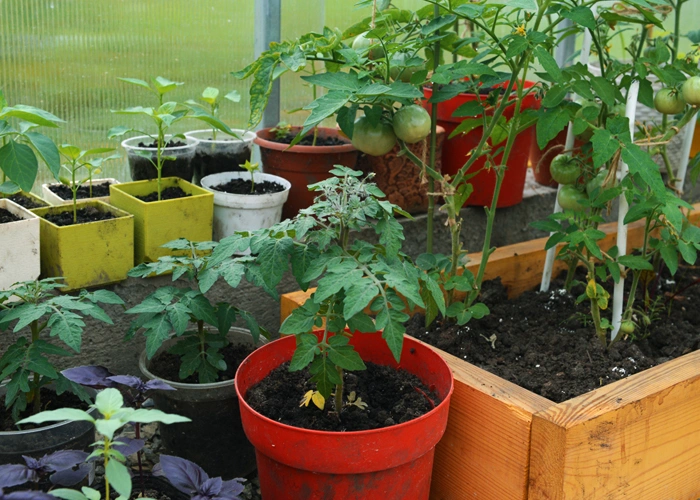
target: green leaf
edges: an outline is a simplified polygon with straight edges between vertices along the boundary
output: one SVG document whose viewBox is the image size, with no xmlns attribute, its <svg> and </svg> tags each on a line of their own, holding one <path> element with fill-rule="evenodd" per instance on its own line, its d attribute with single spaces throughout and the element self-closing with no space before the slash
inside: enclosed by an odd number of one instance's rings
<svg viewBox="0 0 700 500">
<path fill-rule="evenodd" d="M 557 136 L 569 123 L 569 115 L 564 107 L 557 107 L 549 109 L 541 108 L 536 127 L 537 142 L 540 149 L 544 150 L 549 142 Z"/>
<path fill-rule="evenodd" d="M 606 129 L 597 129 L 594 132 L 591 142 L 593 146 L 593 158 L 595 167 L 600 167 L 612 158 L 620 147 L 619 141 Z"/>
<path fill-rule="evenodd" d="M 117 461 L 116 459 L 111 459 L 107 464 L 105 468 L 105 474 L 106 478 L 109 482 L 110 486 L 114 488 L 121 496 L 127 499 L 131 496 L 132 484 L 129 472 L 125 465 Z"/>
<path fill-rule="evenodd" d="M 293 310 L 293 311 L 284 321 L 280 327 L 280 333 L 287 334 L 293 334 L 306 333 L 312 331 L 316 315 L 320 308 L 319 304 L 311 300 L 307 300 L 302 307 Z"/>
<path fill-rule="evenodd" d="M 489 308 L 485 304 L 481 303 L 476 303 L 469 307 L 469 311 L 475 319 L 480 319 L 489 314 L 490 312 Z"/>
<path fill-rule="evenodd" d="M 166 413 L 157 409 L 136 409 L 129 415 L 128 420 L 130 422 L 147 424 L 150 423 L 159 422 L 165 424 L 185 423 L 192 421 L 188 418 L 180 415 Z"/>
<path fill-rule="evenodd" d="M 592 11 L 589 7 L 579 6 L 567 11 L 566 10 L 561 12 L 562 17 L 567 18 L 582 26 L 591 30 L 596 30 L 596 21 Z"/>
<path fill-rule="evenodd" d="M 36 178 L 38 170 L 38 161 L 33 151 L 29 146 L 10 140 L 0 148 L 0 169 L 15 183 L 24 191 L 31 191 Z"/>
<path fill-rule="evenodd" d="M 618 258 L 618 262 L 622 265 L 631 269 L 636 270 L 653 270 L 652 264 L 646 259 L 640 256 L 628 255 L 623 255 Z"/>
<path fill-rule="evenodd" d="M 248 130 L 256 127 L 262 119 L 263 112 L 267 106 L 275 77 L 275 69 L 278 63 L 273 57 L 263 57 L 255 67 L 254 79 L 250 87 L 250 107 L 251 111 L 247 126 Z"/>
<path fill-rule="evenodd" d="M 349 286 L 355 282 L 361 280 L 363 276 L 363 272 L 357 268 L 347 273 L 327 273 L 324 277 L 319 280 L 317 290 L 312 296 L 314 302 L 319 303 L 334 295 L 347 286 Z"/>
<path fill-rule="evenodd" d="M 421 34 L 425 36 L 429 35 L 437 31 L 446 26 L 452 25 L 456 21 L 456 16 L 452 15 L 445 15 L 434 18 L 428 23 L 421 28 Z"/>
<path fill-rule="evenodd" d="M 350 92 L 358 91 L 363 85 L 359 79 L 357 73 L 353 72 L 350 73 L 340 72 L 334 73 L 323 73 L 307 76 L 303 76 L 302 79 L 312 84 L 332 90 L 336 90 Z"/>
<path fill-rule="evenodd" d="M 563 82 L 563 75 L 558 65 L 555 60 L 549 52 L 541 46 L 537 46 L 534 50 L 534 54 L 544 69 L 553 81 L 558 82 Z"/>
<path fill-rule="evenodd" d="M 564 85 L 555 84 L 548 90 L 544 97 L 542 101 L 542 106 L 548 108 L 552 108 L 560 104 L 564 99 L 569 91 L 568 87 Z"/>
<path fill-rule="evenodd" d="M 379 293 L 379 288 L 369 279 L 361 279 L 350 282 L 353 284 L 346 290 L 343 314 L 345 318 L 350 318 L 363 310 Z"/>
<path fill-rule="evenodd" d="M 511 40 L 506 51 L 506 58 L 512 59 L 516 57 L 525 51 L 529 46 L 529 42 L 527 38 L 522 36 L 513 36 Z"/>
<path fill-rule="evenodd" d="M 86 412 L 85 411 L 71 408 L 61 408 L 61 409 L 45 411 L 39 413 L 21 420 L 16 423 L 20 425 L 30 423 L 39 424 L 47 422 L 62 421 L 84 421 L 95 422 L 95 419 Z"/>
<path fill-rule="evenodd" d="M 296 339 L 297 343 L 293 356 L 291 360 L 289 370 L 292 371 L 297 371 L 302 369 L 309 365 L 320 350 L 318 346 L 318 340 L 315 335 L 305 333 L 297 335 Z"/>
<path fill-rule="evenodd" d="M 124 82 L 140 86 L 149 90 L 149 91 L 153 91 L 147 82 L 144 81 L 144 80 L 132 78 L 128 78 L 118 77 L 117 79 Z"/>
<path fill-rule="evenodd" d="M 314 359 L 309 368 L 309 371 L 312 375 L 311 381 L 317 385 L 317 389 L 326 399 L 330 397 L 332 391 L 335 386 L 342 383 L 340 376 L 337 371 L 334 364 L 325 356 L 319 356 Z"/>
<path fill-rule="evenodd" d="M 34 147 L 39 155 L 56 179 L 58 178 L 60 167 L 60 158 L 58 149 L 53 141 L 45 135 L 34 132 L 28 132 L 24 134 Z"/>
<path fill-rule="evenodd" d="M 675 275 L 678 268 L 679 263 L 678 258 L 678 252 L 676 248 L 672 246 L 661 246 L 660 251 L 661 257 L 668 268 L 671 275 Z"/>
<path fill-rule="evenodd" d="M 95 399 L 95 406 L 101 414 L 107 417 L 122 409 L 124 405 L 124 401 L 120 392 L 114 388 L 107 388 L 98 393 Z"/>
<path fill-rule="evenodd" d="M 347 93 L 339 91 L 331 91 L 309 104 L 305 109 L 311 109 L 311 113 L 304 122 L 303 129 L 297 137 L 300 141 L 307 132 L 327 118 L 333 115 L 347 104 L 350 97 Z"/>
<path fill-rule="evenodd" d="M 328 339 L 329 346 L 327 351 L 330 361 L 342 368 L 348 370 L 363 370 L 366 368 L 364 363 L 359 355 L 352 346 L 348 345 L 349 339 L 346 337 L 339 335 L 334 335 Z"/>
<path fill-rule="evenodd" d="M 405 329 L 401 321 L 396 321 L 394 313 L 399 311 L 389 310 L 388 311 L 389 320 L 383 330 L 382 335 L 391 351 L 396 361 L 400 361 L 403 344 Z"/>
<path fill-rule="evenodd" d="M 645 183 L 655 193 L 665 193 L 665 186 L 657 164 L 652 160 L 649 154 L 640 147 L 635 144 L 627 144 L 622 150 L 622 158 L 628 166 L 631 173 L 640 176 Z"/>
<path fill-rule="evenodd" d="M 452 117 L 475 117 L 480 116 L 483 112 L 483 107 L 479 100 L 474 100 L 472 101 L 468 101 L 460 106 L 453 112 Z"/>
<path fill-rule="evenodd" d="M 65 123 L 63 120 L 48 112 L 32 106 L 19 104 L 11 107 L 6 107 L 0 111 L 0 120 L 4 120 L 11 117 L 17 118 L 37 125 L 53 128 L 57 128 L 59 123 Z"/>
<path fill-rule="evenodd" d="M 178 82 L 172 81 L 166 78 L 160 76 L 155 78 L 154 82 L 157 90 L 160 95 L 163 95 L 174 90 L 179 86 L 183 85 L 183 82 Z"/>
<path fill-rule="evenodd" d="M 591 87 L 601 100 L 609 107 L 614 107 L 616 100 L 616 89 L 608 80 L 601 76 L 602 77 L 591 77 Z"/>
<path fill-rule="evenodd" d="M 364 313 L 360 312 L 351 317 L 347 319 L 347 324 L 348 328 L 352 331 L 358 331 L 363 333 L 367 333 L 376 332 L 377 329 L 371 317 Z"/>
</svg>

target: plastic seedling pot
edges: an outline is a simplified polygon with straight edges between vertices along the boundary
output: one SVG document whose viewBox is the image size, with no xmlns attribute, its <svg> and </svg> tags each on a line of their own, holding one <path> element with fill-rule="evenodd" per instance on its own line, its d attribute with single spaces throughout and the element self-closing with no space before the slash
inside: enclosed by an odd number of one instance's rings
<svg viewBox="0 0 700 500">
<path fill-rule="evenodd" d="M 0 198 L 0 209 L 5 209 L 22 220 L 0 224 L 0 290 L 8 290 L 15 282 L 36 280 L 40 273 L 40 218 L 23 207 L 7 199 Z"/>
<path fill-rule="evenodd" d="M 184 133 L 186 137 L 195 139 L 199 141 L 193 162 L 193 175 L 192 182 L 201 186 L 201 180 L 206 176 L 223 172 L 244 171 L 240 166 L 251 159 L 253 143 L 256 136 L 254 132 L 237 129 L 231 129 L 242 139 L 237 139 L 218 130 L 214 140 L 211 128 Z"/>
<path fill-rule="evenodd" d="M 250 194 L 233 194 L 213 189 L 218 185 L 227 183 L 233 179 L 240 179 L 249 180 L 251 175 L 247 172 L 225 172 L 207 176 L 202 179 L 202 187 L 214 193 L 214 209 L 213 236 L 216 241 L 231 235 L 237 231 L 252 231 L 269 227 L 281 221 L 283 207 L 288 198 L 290 190 L 292 186 L 290 182 L 280 177 L 258 172 L 254 172 L 254 183 L 266 181 L 281 184 L 285 189 L 279 192 L 258 195 Z"/>
<path fill-rule="evenodd" d="M 42 184 L 42 194 L 45 200 L 52 206 L 61 205 L 72 204 L 72 198 L 66 199 L 62 198 L 50 188 L 63 185 L 59 183 L 54 183 L 46 184 Z M 102 179 L 97 179 L 92 182 L 93 186 L 101 185 L 106 183 L 111 184 L 117 184 L 120 182 L 113 178 L 106 178 Z M 109 195 L 105 196 L 88 198 L 79 198 L 78 201 L 87 200 L 98 200 L 109 204 L 110 200 Z M 88 186 L 87 181 L 83 186 Z"/>
<path fill-rule="evenodd" d="M 192 422 L 180 424 L 160 425 L 160 433 L 163 446 L 167 453 L 187 459 L 196 463 L 212 477 L 220 476 L 226 479 L 245 476 L 255 470 L 256 465 L 254 449 L 244 434 L 241 423 L 238 399 L 234 385 L 234 380 L 230 380 L 206 384 L 192 384 L 164 379 L 153 374 L 149 369 L 150 362 L 143 351 L 139 360 L 139 368 L 146 378 L 163 380 L 177 390 L 173 391 L 156 391 L 153 396 L 156 407 L 164 412 L 176 414 L 190 418 Z M 229 331 L 228 338 L 232 343 L 242 343 L 254 345 L 253 339 L 248 330 L 234 327 Z M 172 339 L 164 343 L 162 349 L 166 349 L 173 345 L 176 340 Z"/>
<path fill-rule="evenodd" d="M 263 172 L 278 176 L 288 180 L 292 185 L 289 198 L 283 209 L 282 218 L 287 219 L 293 218 L 300 209 L 307 208 L 313 203 L 316 193 L 308 190 L 307 186 L 331 177 L 330 170 L 336 165 L 342 165 L 353 169 L 357 163 L 358 152 L 348 139 L 340 137 L 337 129 L 318 127 L 318 138 L 333 138 L 343 142 L 344 144 L 329 146 L 311 146 L 299 145 L 289 148 L 289 144 L 273 141 L 274 134 L 268 129 L 263 129 L 256 132 L 257 136 L 255 142 L 260 148 Z M 294 133 L 299 131 L 295 128 Z"/>
<path fill-rule="evenodd" d="M 133 137 L 122 141 L 121 146 L 126 149 L 131 176 L 133 181 L 154 179 L 158 177 L 157 171 L 151 161 L 156 162 L 157 156 L 157 147 L 147 147 L 155 142 L 155 138 L 146 135 Z M 195 155 L 198 139 L 190 138 L 183 139 L 175 138 L 173 140 L 186 143 L 182 146 L 167 147 L 162 150 L 162 156 L 174 157 L 175 159 L 165 160 L 160 177 L 178 177 L 188 181 L 192 180 L 193 172 L 192 161 Z M 173 139 L 173 135 L 165 135 L 166 144 Z M 150 155 L 150 159 L 144 155 Z"/>
<path fill-rule="evenodd" d="M 273 341 L 253 352 L 240 366 L 236 375 L 236 390 L 239 396 L 243 428 L 256 450 L 259 476 L 263 498 L 370 500 L 428 500 L 435 447 L 445 431 L 453 385 L 451 370 L 435 351 L 415 339 L 405 337 L 400 365 L 396 363 L 379 332 L 371 334 L 354 334 L 350 342 L 365 361 L 401 368 L 419 377 L 423 383 L 435 390 L 442 400 L 434 409 L 418 418 L 398 425 L 366 431 L 338 432 L 318 431 L 294 427 L 269 419 L 252 409 L 244 400 L 248 389 L 262 380 L 275 368 L 291 359 L 296 346 L 296 338 L 292 336 Z"/>
</svg>

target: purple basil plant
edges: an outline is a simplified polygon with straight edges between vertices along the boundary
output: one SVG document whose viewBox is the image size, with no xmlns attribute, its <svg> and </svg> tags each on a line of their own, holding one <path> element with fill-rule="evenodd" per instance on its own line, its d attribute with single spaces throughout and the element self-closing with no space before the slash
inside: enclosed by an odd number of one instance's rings
<svg viewBox="0 0 700 500">
<path fill-rule="evenodd" d="M 210 478 L 204 470 L 196 464 L 186 459 L 168 455 L 161 455 L 159 464 L 154 467 L 152 474 L 165 477 L 175 488 L 189 496 L 191 500 L 239 500 L 244 488 L 242 483 L 243 479 L 235 479 L 224 481 L 220 477 Z"/>
<path fill-rule="evenodd" d="M 21 485 L 31 482 L 36 483 L 47 478 L 53 485 L 66 486 L 72 486 L 83 480 L 89 473 L 89 465 L 85 462 L 88 456 L 87 452 L 72 450 L 61 450 L 37 459 L 27 456 L 23 456 L 25 464 L 16 464 L 0 465 L 0 489 Z"/>
<path fill-rule="evenodd" d="M 6 493 L 0 488 L 0 500 L 56 500 L 56 497 L 38 490 L 17 491 Z"/>
</svg>

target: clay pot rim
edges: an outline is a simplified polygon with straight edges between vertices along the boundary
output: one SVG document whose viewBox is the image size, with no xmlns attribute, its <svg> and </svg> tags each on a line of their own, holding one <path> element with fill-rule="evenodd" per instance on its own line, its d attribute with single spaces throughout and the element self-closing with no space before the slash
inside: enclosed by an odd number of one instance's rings
<svg viewBox="0 0 700 500">
<path fill-rule="evenodd" d="M 280 143 L 269 140 L 270 132 L 271 128 L 266 128 L 256 132 L 256 137 L 253 141 L 259 146 L 267 149 L 285 152 L 307 153 L 318 154 L 343 153 L 356 151 L 355 147 L 349 142 L 343 145 L 325 146 L 316 146 L 296 145 L 290 148 L 288 144 Z M 320 135 L 328 137 L 328 136 L 340 138 L 342 140 L 347 140 L 340 136 L 337 129 L 326 127 L 318 127 Z M 302 127 L 293 127 L 293 130 L 298 130 Z"/>
</svg>

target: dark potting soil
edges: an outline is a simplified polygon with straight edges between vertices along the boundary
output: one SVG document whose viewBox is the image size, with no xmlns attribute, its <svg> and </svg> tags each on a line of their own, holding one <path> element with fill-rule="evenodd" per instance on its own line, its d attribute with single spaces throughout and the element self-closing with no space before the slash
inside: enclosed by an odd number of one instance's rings
<svg viewBox="0 0 700 500">
<path fill-rule="evenodd" d="M 109 187 L 112 182 L 103 182 L 105 183 L 93 184 L 92 189 L 92 196 L 90 193 L 90 189 L 89 185 L 81 185 L 77 191 L 77 199 L 82 199 L 109 196 Z M 60 197 L 65 200 L 72 200 L 72 192 L 69 186 L 61 184 L 49 186 L 49 189 Z"/>
<path fill-rule="evenodd" d="M 55 391 L 50 390 L 46 388 L 41 388 L 41 411 L 49 410 L 53 410 L 66 407 L 87 410 L 89 406 L 72 393 L 67 392 L 57 395 Z M 10 410 L 5 408 L 4 404 L 0 406 L 0 432 L 14 431 L 19 430 L 15 424 Z M 18 420 L 34 415 L 33 404 L 29 403 L 25 411 L 21 412 Z M 24 430 L 32 429 L 46 425 L 53 425 L 53 422 L 42 425 L 27 424 L 20 427 Z"/>
<path fill-rule="evenodd" d="M 21 220 L 21 218 L 16 216 L 12 213 L 4 209 L 0 209 L 0 224 L 5 223 L 13 222 Z"/>
<path fill-rule="evenodd" d="M 341 411 L 340 418 L 334 410 L 332 397 L 326 403 L 326 409 L 321 411 L 311 402 L 308 407 L 300 406 L 300 399 L 308 391 L 316 388 L 310 381 L 311 376 L 308 370 L 289 372 L 289 363 L 284 363 L 273 371 L 263 380 L 248 390 L 245 399 L 252 408 L 269 418 L 292 426 L 323 431 L 355 431 L 381 428 L 409 421 L 419 417 L 434 408 L 440 401 L 439 397 L 422 383 L 416 376 L 405 371 L 366 362 L 367 370 L 344 373 L 344 401 L 353 390 L 357 397 L 368 405 L 366 409 L 361 409 L 353 405 L 348 405 Z"/>
<path fill-rule="evenodd" d="M 28 209 L 40 208 L 41 207 L 46 206 L 46 204 L 41 204 L 36 202 L 30 198 L 18 193 L 9 197 L 8 199 Z"/>
<path fill-rule="evenodd" d="M 163 147 L 165 148 L 182 147 L 188 145 L 184 142 L 180 141 L 170 141 Z M 157 143 L 158 142 L 155 141 L 148 143 L 139 142 L 138 147 L 147 148 L 157 148 Z"/>
<path fill-rule="evenodd" d="M 210 150 L 204 150 L 198 149 L 193 160 L 193 182 L 200 185 L 201 179 L 209 175 L 225 172 L 245 171 L 246 170 L 238 165 L 244 164 L 251 159 L 251 149 L 245 149 L 238 153 L 234 154 L 227 152 L 218 152 Z"/>
<path fill-rule="evenodd" d="M 183 380 L 179 379 L 179 370 L 181 363 L 181 358 L 177 355 L 164 351 L 153 358 L 149 366 L 149 370 L 154 374 L 164 379 L 184 383 L 190 383 L 194 384 L 199 383 L 196 375 Z M 227 369 L 220 372 L 218 381 L 234 380 L 236 371 L 241 362 L 255 349 L 252 345 L 237 343 L 239 344 L 230 344 L 222 349 L 221 352 L 227 365 Z"/>
<path fill-rule="evenodd" d="M 187 193 L 179 187 L 169 187 L 161 191 L 161 201 L 166 200 L 182 198 L 187 197 L 192 195 Z M 146 202 L 153 202 L 158 201 L 158 195 L 157 191 L 155 191 L 149 195 L 141 196 L 135 196 L 139 199 Z"/>
<path fill-rule="evenodd" d="M 337 137 L 324 137 L 318 136 L 316 142 L 315 146 L 336 146 L 349 144 L 349 141 L 341 139 Z M 288 144 L 290 144 L 298 134 L 289 131 L 285 136 L 280 137 L 276 136 L 272 136 L 269 140 L 273 142 Z M 309 146 L 313 145 L 313 131 L 305 136 L 302 140 L 296 144 L 299 145 Z"/>
<path fill-rule="evenodd" d="M 77 224 L 108 220 L 116 218 L 114 214 L 107 212 L 103 212 L 94 207 L 85 207 L 77 210 Z M 67 226 L 76 224 L 73 219 L 73 213 L 71 209 L 57 214 L 48 214 L 44 216 L 45 219 L 59 226 Z"/>
<path fill-rule="evenodd" d="M 648 328 L 637 327 L 635 340 L 630 337 L 614 344 L 606 351 L 598 339 L 590 321 L 584 322 L 589 313 L 588 302 L 576 305 L 575 300 L 584 288 L 576 285 L 570 295 L 563 287 L 563 277 L 553 281 L 549 292 L 529 291 L 515 299 L 507 300 L 506 290 L 498 280 L 484 283 L 482 298 L 492 313 L 480 320 L 473 320 L 464 326 L 450 325 L 437 320 L 426 330 L 422 316 L 415 316 L 408 324 L 407 333 L 555 402 L 562 402 L 700 348 L 700 331 L 696 328 L 700 321 L 700 268 L 684 267 L 672 278 L 667 273 L 658 279 L 656 317 Z"/>
<path fill-rule="evenodd" d="M 221 191 L 232 194 L 249 195 L 259 195 L 279 192 L 284 191 L 285 187 L 277 182 L 267 181 L 258 182 L 254 184 L 254 192 L 251 192 L 251 181 L 247 179 L 231 179 L 230 181 L 213 187 L 214 190 Z"/>
</svg>

